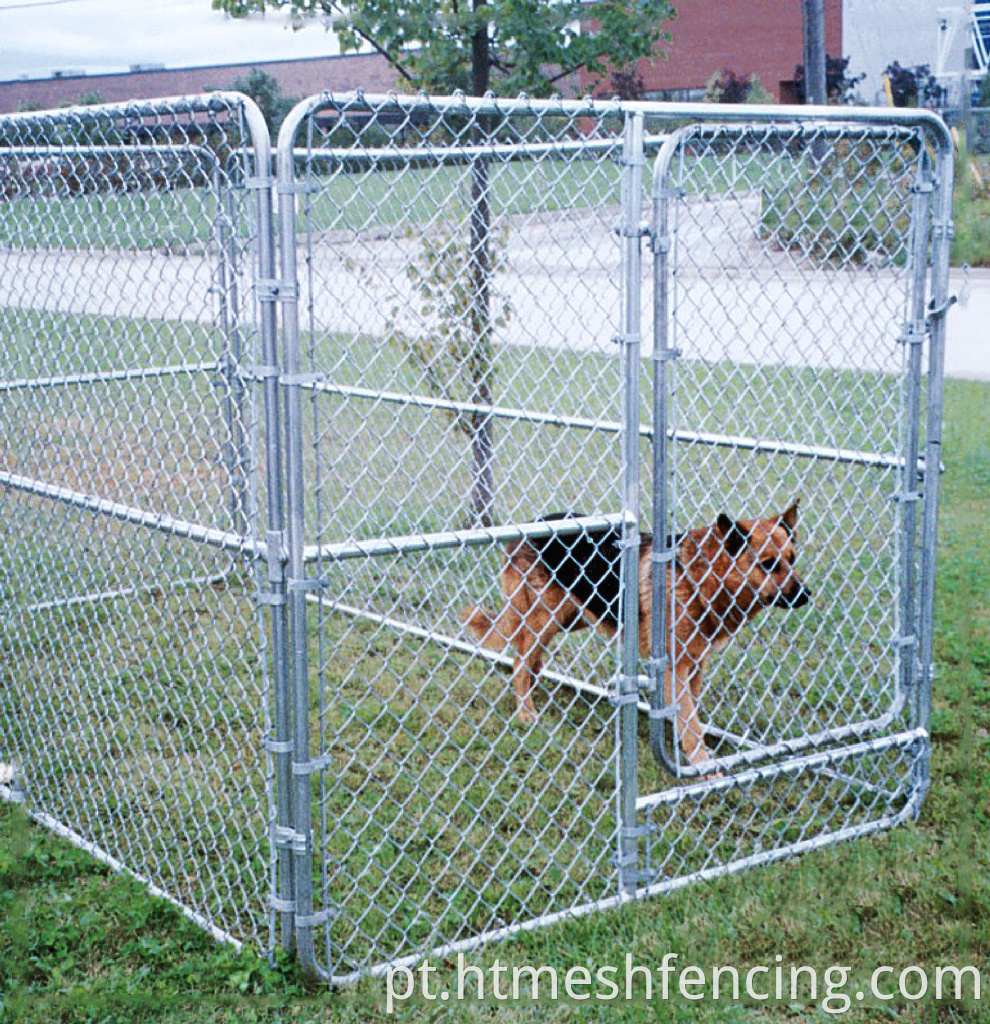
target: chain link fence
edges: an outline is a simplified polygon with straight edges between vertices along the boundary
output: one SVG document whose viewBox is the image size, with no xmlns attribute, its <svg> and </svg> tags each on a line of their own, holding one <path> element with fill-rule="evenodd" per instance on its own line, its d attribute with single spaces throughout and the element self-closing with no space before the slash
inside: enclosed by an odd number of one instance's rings
<svg viewBox="0 0 990 1024">
<path fill-rule="evenodd" d="M 261 153 L 257 121 L 240 96 L 11 115 L 0 119 L 0 325 L 0 532 L 1 760 L 16 767 L 14 785 L 33 813 L 142 879 L 218 934 L 264 947 L 269 944 L 271 770 L 261 743 L 268 732 L 269 644 L 260 626 L 258 565 L 252 547 L 264 533 L 265 495 L 262 394 L 241 369 L 262 361 L 255 285 L 259 244 L 258 189 L 249 189 Z"/>
<path fill-rule="evenodd" d="M 144 111 L 5 118 L 0 156 L 21 177 L 0 208 L 2 308 L 15 340 L 3 377 L 5 544 L 5 685 L 16 697 L 0 714 L 0 760 L 16 760 L 27 799 L 234 939 L 295 947 L 308 968 L 337 982 L 433 950 L 450 950 L 892 826 L 916 813 L 926 789 L 942 344 L 952 160 L 943 125 L 927 113 L 823 112 L 551 102 L 369 97 L 312 96 L 288 116 L 277 143 L 273 216 L 267 138 L 246 101 L 217 97 Z M 109 116 L 116 129 L 61 142 L 55 159 L 85 166 L 87 187 L 63 196 L 39 170 L 31 125 L 102 125 Z M 80 283 L 54 289 L 50 268 L 62 279 L 79 252 Z M 51 683 L 46 650 L 68 651 Z"/>
</svg>

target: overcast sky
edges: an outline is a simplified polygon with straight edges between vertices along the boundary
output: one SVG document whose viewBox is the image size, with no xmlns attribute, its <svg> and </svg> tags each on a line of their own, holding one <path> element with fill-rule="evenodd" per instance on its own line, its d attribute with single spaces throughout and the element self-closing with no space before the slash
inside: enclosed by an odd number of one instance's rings
<svg viewBox="0 0 990 1024">
<path fill-rule="evenodd" d="M 233 19 L 212 10 L 210 0 L 0 0 L 0 80 L 50 76 L 53 71 L 84 71 L 90 74 L 128 70 L 134 64 L 164 64 L 167 68 L 325 55 L 333 51 L 333 38 L 318 23 L 293 32 L 284 13 L 272 12 L 263 18 Z"/>
</svg>

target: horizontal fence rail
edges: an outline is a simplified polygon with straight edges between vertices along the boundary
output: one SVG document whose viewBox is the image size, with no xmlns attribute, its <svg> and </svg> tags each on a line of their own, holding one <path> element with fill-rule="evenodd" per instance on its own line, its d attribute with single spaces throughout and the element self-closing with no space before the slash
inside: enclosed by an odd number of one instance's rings
<svg viewBox="0 0 990 1024">
<path fill-rule="evenodd" d="M 235 93 L 0 116 L 0 680 L 0 798 L 22 802 L 34 819 L 144 884 L 222 942 L 295 954 L 309 973 L 341 984 L 872 834 L 917 815 L 930 773 L 934 582 L 953 145 L 943 122 L 929 112 L 319 93 L 289 112 L 274 148 L 258 107 Z"/>
</svg>

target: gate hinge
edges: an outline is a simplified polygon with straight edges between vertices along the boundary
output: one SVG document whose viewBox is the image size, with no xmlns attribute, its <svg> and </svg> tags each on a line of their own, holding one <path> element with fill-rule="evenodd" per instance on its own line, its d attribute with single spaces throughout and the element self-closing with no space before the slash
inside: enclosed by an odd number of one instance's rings
<svg viewBox="0 0 990 1024">
<path fill-rule="evenodd" d="M 268 575 L 268 582 L 274 586 L 284 585 L 285 580 L 285 567 L 288 560 L 288 556 L 285 546 L 285 532 L 280 530 L 274 531 L 269 530 L 265 535 L 265 544 L 267 557 Z"/>
<path fill-rule="evenodd" d="M 294 752 L 294 741 L 290 740 L 279 740 L 274 737 L 267 736 L 262 738 L 262 747 L 271 754 L 285 754 Z"/>
<path fill-rule="evenodd" d="M 299 775 L 314 774 L 327 768 L 331 765 L 332 759 L 330 753 L 325 753 L 314 759 L 303 762 L 292 762 L 291 769 L 293 775 Z"/>
<path fill-rule="evenodd" d="M 608 700 L 609 704 L 614 708 L 620 708 L 625 706 L 638 704 L 639 698 L 638 685 L 636 690 L 631 690 L 623 692 L 617 692 L 613 691 L 609 693 Z M 624 677 L 627 678 L 638 679 L 638 677 Z M 620 677 L 616 677 L 615 681 L 618 681 Z"/>
<path fill-rule="evenodd" d="M 651 250 L 654 255 L 659 255 L 669 253 L 672 247 L 672 236 L 668 234 L 662 235 L 651 232 Z"/>
<path fill-rule="evenodd" d="M 895 493 L 891 499 L 896 503 L 900 503 L 907 504 L 919 502 L 923 498 L 923 493 L 919 491 L 903 491 Z"/>
<path fill-rule="evenodd" d="M 650 658 L 646 660 L 646 665 L 647 671 L 651 684 L 661 677 L 666 671 L 669 661 L 669 657 L 665 654 L 655 658 Z"/>
<path fill-rule="evenodd" d="M 305 854 L 312 851 L 314 844 L 312 832 L 306 833 L 301 833 L 290 827 L 280 826 L 275 826 L 274 833 L 274 842 L 276 846 L 290 849 L 295 853 Z"/>
</svg>

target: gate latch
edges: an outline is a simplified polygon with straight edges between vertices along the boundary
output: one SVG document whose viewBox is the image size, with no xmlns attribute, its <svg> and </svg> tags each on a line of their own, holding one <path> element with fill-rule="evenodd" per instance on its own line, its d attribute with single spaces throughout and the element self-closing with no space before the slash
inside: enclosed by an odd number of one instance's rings
<svg viewBox="0 0 990 1024">
<path fill-rule="evenodd" d="M 935 306 L 933 299 L 929 304 L 929 311 L 927 319 L 927 323 L 945 316 L 950 308 L 958 301 L 958 296 L 952 295 L 946 298 L 940 305 Z"/>
</svg>

